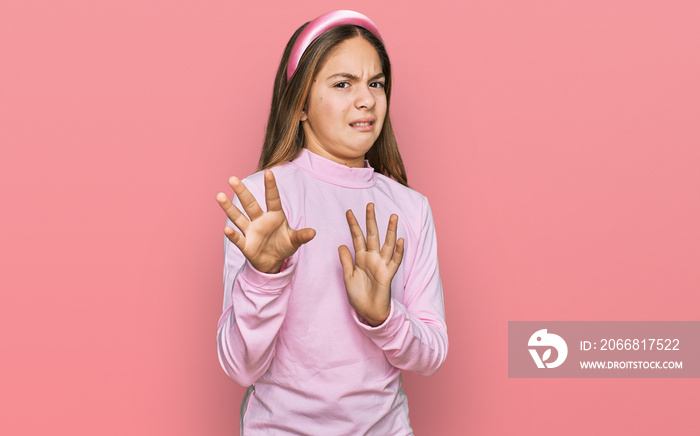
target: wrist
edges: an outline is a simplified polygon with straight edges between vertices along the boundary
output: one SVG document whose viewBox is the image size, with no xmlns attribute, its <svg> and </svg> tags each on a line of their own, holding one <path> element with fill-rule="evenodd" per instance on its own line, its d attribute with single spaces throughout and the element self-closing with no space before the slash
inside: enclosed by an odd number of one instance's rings
<svg viewBox="0 0 700 436">
<path fill-rule="evenodd" d="M 252 266 L 258 271 L 262 273 L 269 274 L 275 274 L 279 273 L 287 268 L 290 260 L 292 256 L 286 258 L 280 262 L 274 265 L 270 266 L 263 266 L 259 267 L 251 263 Z"/>
<path fill-rule="evenodd" d="M 289 284 L 295 273 L 296 267 L 296 257 L 293 256 L 286 260 L 278 273 L 267 273 L 258 269 L 249 261 L 245 263 L 243 268 L 238 277 L 251 285 L 255 288 L 261 291 L 278 291 Z"/>
<path fill-rule="evenodd" d="M 272 267 L 272 268 L 265 271 L 260 271 L 268 274 L 276 274 L 280 272 L 281 270 L 281 263 L 279 264 Z"/>
<path fill-rule="evenodd" d="M 384 316 L 378 315 L 372 316 L 366 315 L 364 316 L 358 313 L 358 318 L 363 322 L 368 325 L 372 327 L 377 327 L 383 324 L 388 319 L 390 312 L 390 307 L 386 309 Z"/>
</svg>

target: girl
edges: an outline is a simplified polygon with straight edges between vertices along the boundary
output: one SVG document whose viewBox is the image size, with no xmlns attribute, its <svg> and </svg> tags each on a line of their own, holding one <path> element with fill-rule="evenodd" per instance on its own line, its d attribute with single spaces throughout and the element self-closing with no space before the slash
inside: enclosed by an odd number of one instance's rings
<svg viewBox="0 0 700 436">
<path fill-rule="evenodd" d="M 448 346 L 434 226 L 427 198 L 407 187 L 406 175 L 388 115 L 391 87 L 391 66 L 378 29 L 366 16 L 350 11 L 336 11 L 323 15 L 299 28 L 288 42 L 278 70 L 259 172 L 242 181 L 234 177 L 228 180 L 236 195 L 232 203 L 223 192 L 216 197 L 228 218 L 225 232 L 224 311 L 219 321 L 217 338 L 220 363 L 228 376 L 248 389 L 241 408 L 241 435 L 411 435 L 406 394 L 402 390 L 400 370 L 408 370 L 431 376 L 445 360 Z M 355 217 L 365 215 L 364 226 Z"/>
</svg>

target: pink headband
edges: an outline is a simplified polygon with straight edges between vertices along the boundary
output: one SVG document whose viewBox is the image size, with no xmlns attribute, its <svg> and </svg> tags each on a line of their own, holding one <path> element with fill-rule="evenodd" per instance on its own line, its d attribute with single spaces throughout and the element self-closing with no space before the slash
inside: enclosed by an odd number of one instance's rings
<svg viewBox="0 0 700 436">
<path fill-rule="evenodd" d="M 325 14 L 318 17 L 309 23 L 303 30 L 296 39 L 291 52 L 288 64 L 287 73 L 287 80 L 289 81 L 296 69 L 303 54 L 310 44 L 319 36 L 330 29 L 343 25 L 355 25 L 364 28 L 382 40 L 379 30 L 373 22 L 367 17 L 360 13 L 348 10 L 337 10 Z"/>
</svg>

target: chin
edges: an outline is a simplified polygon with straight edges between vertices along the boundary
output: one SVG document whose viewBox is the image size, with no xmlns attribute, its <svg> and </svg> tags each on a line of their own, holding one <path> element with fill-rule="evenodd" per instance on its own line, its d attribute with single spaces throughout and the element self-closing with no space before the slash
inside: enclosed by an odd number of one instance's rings
<svg viewBox="0 0 700 436">
<path fill-rule="evenodd" d="M 349 150 L 349 154 L 354 156 L 356 157 L 360 157 L 360 156 L 364 157 L 368 151 L 372 148 L 372 145 L 368 146 L 364 145 L 363 146 L 353 147 Z"/>
<path fill-rule="evenodd" d="M 376 141 L 376 138 L 373 138 L 371 142 L 367 141 L 364 141 L 360 143 L 358 143 L 352 146 L 352 149 L 355 150 L 362 152 L 363 154 L 370 150 L 373 146 Z"/>
</svg>

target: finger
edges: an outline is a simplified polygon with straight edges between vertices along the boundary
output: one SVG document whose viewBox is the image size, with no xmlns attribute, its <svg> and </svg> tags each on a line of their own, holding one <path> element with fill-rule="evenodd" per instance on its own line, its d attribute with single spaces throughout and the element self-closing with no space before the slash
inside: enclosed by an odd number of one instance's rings
<svg viewBox="0 0 700 436">
<path fill-rule="evenodd" d="M 353 241 L 353 245 L 355 252 L 366 250 L 366 247 L 364 235 L 351 209 L 346 212 L 346 216 Z"/>
<path fill-rule="evenodd" d="M 224 211 L 229 219 L 238 227 L 241 232 L 245 233 L 247 229 L 249 222 L 248 218 L 231 202 L 225 194 L 221 192 L 217 194 L 216 199 L 220 206 Z"/>
<path fill-rule="evenodd" d="M 390 218 L 387 230 L 385 241 L 380 254 L 383 259 L 390 259 L 390 258 L 394 252 L 396 242 L 398 217 L 396 214 L 392 214 Z"/>
<path fill-rule="evenodd" d="M 224 233 L 228 239 L 242 251 L 244 247 L 245 243 L 245 237 L 241 233 L 237 232 L 230 226 L 226 226 L 224 229 Z"/>
<path fill-rule="evenodd" d="M 404 252 L 404 238 L 399 238 L 396 245 L 396 249 L 393 255 L 389 264 L 394 273 L 398 270 L 399 265 L 401 264 Z"/>
<path fill-rule="evenodd" d="M 265 197 L 266 201 L 267 211 L 281 211 L 282 207 L 279 193 L 274 175 L 271 170 L 266 170 L 264 175 L 265 183 Z"/>
<path fill-rule="evenodd" d="M 347 246 L 343 245 L 338 248 L 341 265 L 343 269 L 344 280 L 348 280 L 352 277 L 354 270 L 354 263 L 350 252 Z"/>
<path fill-rule="evenodd" d="M 229 179 L 229 183 L 238 197 L 241 204 L 249 218 L 253 220 L 262 215 L 263 212 L 254 196 L 250 192 L 246 186 L 235 176 Z"/>
<path fill-rule="evenodd" d="M 314 229 L 308 228 L 298 230 L 292 230 L 292 233 L 290 237 L 292 243 L 295 249 L 299 248 L 302 245 L 308 242 L 314 238 L 316 233 Z"/>
<path fill-rule="evenodd" d="M 366 211 L 366 218 L 367 240 L 367 251 L 379 251 L 380 247 L 379 235 L 376 220 L 373 203 L 368 203 Z"/>
</svg>

